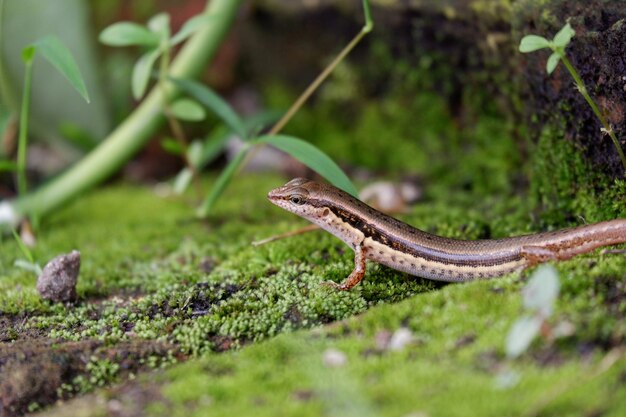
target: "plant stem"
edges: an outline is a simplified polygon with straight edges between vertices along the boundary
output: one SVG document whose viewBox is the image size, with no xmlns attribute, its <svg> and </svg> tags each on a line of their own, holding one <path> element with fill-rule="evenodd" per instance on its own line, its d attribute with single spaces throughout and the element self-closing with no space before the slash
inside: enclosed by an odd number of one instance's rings
<svg viewBox="0 0 626 417">
<path fill-rule="evenodd" d="M 293 116 L 328 77 L 342 60 L 349 54 L 365 35 L 369 33 L 373 28 L 373 22 L 369 5 L 369 0 L 362 0 L 362 3 L 364 11 L 365 23 L 361 30 L 341 51 L 333 60 L 314 80 L 290 107 L 287 111 L 270 130 L 267 135 L 277 134 L 289 121 Z M 251 150 L 247 149 L 243 150 L 231 161 L 226 170 L 224 170 L 218 179 L 218 184 L 213 186 L 213 188 L 208 196 L 197 210 L 197 215 L 202 218 L 206 217 L 210 212 L 215 202 L 232 177 L 237 172 L 241 171 L 254 156 L 264 145 L 257 145 Z"/>
<path fill-rule="evenodd" d="M 26 194 L 27 190 L 26 163 L 27 150 L 28 130 L 31 88 L 32 82 L 33 57 L 31 55 L 31 58 L 25 61 L 25 68 L 23 89 L 20 116 L 20 123 L 18 143 L 17 162 L 17 171 L 18 195 L 22 196 Z"/>
<path fill-rule="evenodd" d="M 373 21 L 368 0 L 362 0 L 364 12 L 365 22 L 363 27 L 357 34 L 324 69 L 295 101 L 286 112 L 273 126 L 267 133 L 267 135 L 277 134 L 290 120 L 293 116 L 328 77 L 342 60 L 352 51 L 365 35 L 372 31 L 373 27 Z M 252 159 L 259 149 L 267 145 L 257 145 L 246 157 L 242 162 L 238 170 L 239 172 Z M 199 211 L 208 215 L 208 209 Z"/>
<path fill-rule="evenodd" d="M 157 88 L 153 89 L 143 102 L 94 150 L 54 180 L 35 191 L 10 202 L 12 208 L 17 216 L 23 216 L 27 214 L 45 214 L 66 203 L 110 176 L 146 143 L 163 122 L 162 105 L 164 99 L 172 100 L 180 91 L 169 83 L 163 90 Z M 219 19 L 213 20 L 211 25 L 195 34 L 185 45 L 171 65 L 170 76 L 179 78 L 194 77 L 198 75 L 213 56 L 233 21 L 242 0 L 211 0 L 206 13 L 219 15 Z"/>
<path fill-rule="evenodd" d="M 316 78 L 306 89 L 290 107 L 288 110 L 267 134 L 270 135 L 278 133 L 288 122 L 293 116 L 319 87 L 324 82 L 337 66 L 354 48 L 361 40 L 366 35 L 373 29 L 373 23 L 369 7 L 367 0 L 363 0 L 363 4 L 365 17 L 365 24 L 361 30 L 350 42 Z"/>
<path fill-rule="evenodd" d="M 566 56 L 562 51 L 560 54 L 563 63 L 573 77 L 578 89 L 588 103 L 592 110 L 603 126 L 605 131 L 608 133 L 612 140 L 620 158 L 624 168 L 626 171 L 626 157 L 612 129 L 594 101 L 589 94 L 583 82 L 578 73 Z"/>
</svg>

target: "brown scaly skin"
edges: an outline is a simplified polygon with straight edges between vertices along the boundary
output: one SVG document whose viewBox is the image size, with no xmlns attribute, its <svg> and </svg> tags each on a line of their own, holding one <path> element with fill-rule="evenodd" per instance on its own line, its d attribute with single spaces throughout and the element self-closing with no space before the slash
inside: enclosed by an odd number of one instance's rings
<svg viewBox="0 0 626 417">
<path fill-rule="evenodd" d="M 318 225 L 342 240 L 355 251 L 355 268 L 347 279 L 340 285 L 330 281 L 326 285 L 343 290 L 349 290 L 361 281 L 365 275 L 367 259 L 416 276 L 443 281 L 466 281 L 496 277 L 545 262 L 565 260 L 580 254 L 587 253 L 599 247 L 626 242 L 626 219 L 618 219 L 556 231 L 500 239 L 468 241 L 441 237 L 422 231 L 378 211 L 335 187 L 302 178 L 296 178 L 284 185 L 269 192 L 268 197 L 271 202 Z"/>
</svg>

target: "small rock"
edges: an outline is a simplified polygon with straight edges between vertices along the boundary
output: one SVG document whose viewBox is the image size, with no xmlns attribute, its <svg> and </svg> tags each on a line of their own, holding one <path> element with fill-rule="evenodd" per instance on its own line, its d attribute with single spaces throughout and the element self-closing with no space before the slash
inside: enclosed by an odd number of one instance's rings
<svg viewBox="0 0 626 417">
<path fill-rule="evenodd" d="M 76 298 L 76 285 L 80 267 L 80 252 L 75 250 L 70 253 L 61 255 L 56 257 L 46 264 L 41 275 L 39 276 L 36 287 L 41 297 L 54 302 L 61 302 L 74 301 Z"/>
<path fill-rule="evenodd" d="M 457 339 L 455 343 L 455 348 L 459 348 L 472 344 L 476 339 L 476 335 L 472 333 L 471 333 L 464 335 Z"/>
<path fill-rule="evenodd" d="M 375 344 L 376 348 L 380 351 L 384 351 L 388 349 L 389 344 L 392 337 L 392 332 L 388 330 L 384 330 L 377 332 L 375 336 Z"/>
<path fill-rule="evenodd" d="M 564 320 L 559 322 L 552 330 L 552 334 L 554 338 L 563 338 L 573 336 L 576 332 L 576 327 L 573 323 Z"/>
<path fill-rule="evenodd" d="M 369 185 L 363 188 L 359 195 L 361 199 L 375 208 L 386 213 L 402 213 L 408 211 L 408 206 L 421 198 L 422 192 L 421 188 L 415 184 L 408 181 L 400 183 L 395 183 L 384 181 L 380 181 Z"/>
<path fill-rule="evenodd" d="M 307 402 L 311 400 L 315 397 L 315 395 L 314 391 L 310 390 L 297 390 L 292 393 L 293 400 L 294 399 L 298 401 Z"/>
<path fill-rule="evenodd" d="M 340 367 L 344 366 L 347 362 L 347 356 L 342 351 L 335 349 L 331 348 L 326 350 L 323 354 L 323 360 L 324 364 L 328 367 Z"/>
<path fill-rule="evenodd" d="M 401 327 L 394 332 L 389 342 L 388 349 L 391 351 L 398 351 L 403 350 L 406 346 L 414 341 L 414 337 L 412 332 L 407 328 Z"/>
</svg>

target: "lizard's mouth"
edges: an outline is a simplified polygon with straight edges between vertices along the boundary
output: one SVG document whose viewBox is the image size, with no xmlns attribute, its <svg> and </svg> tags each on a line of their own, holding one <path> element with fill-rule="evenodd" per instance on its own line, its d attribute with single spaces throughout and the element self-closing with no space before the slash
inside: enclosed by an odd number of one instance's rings
<svg viewBox="0 0 626 417">
<path fill-rule="evenodd" d="M 268 192 L 267 197 L 272 203 L 276 204 L 280 201 L 285 199 L 286 197 L 284 193 L 282 193 L 282 188 L 284 187 L 279 187 L 274 189 L 273 189 Z"/>
</svg>

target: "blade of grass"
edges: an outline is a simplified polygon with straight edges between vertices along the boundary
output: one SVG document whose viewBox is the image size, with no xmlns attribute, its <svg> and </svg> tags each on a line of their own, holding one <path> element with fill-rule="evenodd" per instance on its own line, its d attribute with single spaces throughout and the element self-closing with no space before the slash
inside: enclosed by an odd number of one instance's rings
<svg viewBox="0 0 626 417">
<path fill-rule="evenodd" d="M 202 218 L 206 217 L 209 214 L 218 198 L 219 198 L 243 161 L 250 149 L 249 147 L 244 147 L 229 163 L 221 173 L 211 190 L 211 191 L 197 211 L 197 215 Z"/>
<path fill-rule="evenodd" d="M 256 139 L 253 143 L 266 144 L 270 144 L 287 153 L 312 169 L 325 178 L 334 185 L 352 195 L 358 198 L 358 193 L 355 187 L 347 176 L 333 160 L 318 148 L 308 142 L 292 136 L 284 135 L 264 135 Z"/>
<path fill-rule="evenodd" d="M 192 80 L 173 78 L 169 78 L 173 83 L 183 91 L 194 98 L 213 112 L 238 135 L 245 140 L 249 138 L 243 121 L 232 108 L 229 104 L 216 93 L 205 85 Z"/>
<path fill-rule="evenodd" d="M 135 64 L 133 68 L 131 83 L 133 96 L 137 101 L 143 96 L 147 88 L 153 66 L 158 58 L 161 54 L 161 49 L 155 48 L 143 54 Z"/>
<path fill-rule="evenodd" d="M 20 122 L 18 142 L 17 163 L 17 171 L 18 195 L 23 196 L 27 190 L 26 165 L 26 160 L 28 133 L 29 117 L 30 100 L 32 80 L 32 73 L 33 61 L 36 50 L 35 46 L 28 46 L 22 50 L 22 56 L 25 66 L 24 81 L 20 114 Z"/>
<path fill-rule="evenodd" d="M 35 42 L 34 45 L 41 54 L 63 75 L 84 99 L 88 104 L 90 101 L 86 87 L 78 66 L 67 47 L 60 42 L 59 39 L 53 36 L 47 36 Z"/>
<path fill-rule="evenodd" d="M 362 1 L 364 11 L 365 23 L 361 30 L 355 36 L 341 51 L 331 62 L 306 89 L 297 99 L 283 116 L 272 128 L 268 134 L 276 134 L 284 127 L 293 116 L 328 77 L 334 70 L 340 62 L 344 60 L 347 55 L 353 50 L 363 37 L 373 30 L 373 22 L 368 0 Z"/>
<path fill-rule="evenodd" d="M 109 26 L 102 31 L 99 36 L 99 41 L 104 44 L 111 46 L 131 46 L 135 45 L 151 47 L 156 47 L 159 43 L 159 37 L 154 33 L 150 31 L 144 26 L 131 22 L 118 22 Z"/>
<path fill-rule="evenodd" d="M 22 253 L 27 259 L 31 264 L 34 264 L 34 258 L 31 251 L 29 249 L 19 236 L 15 229 L 12 229 L 12 233 L 20 250 Z"/>
</svg>

